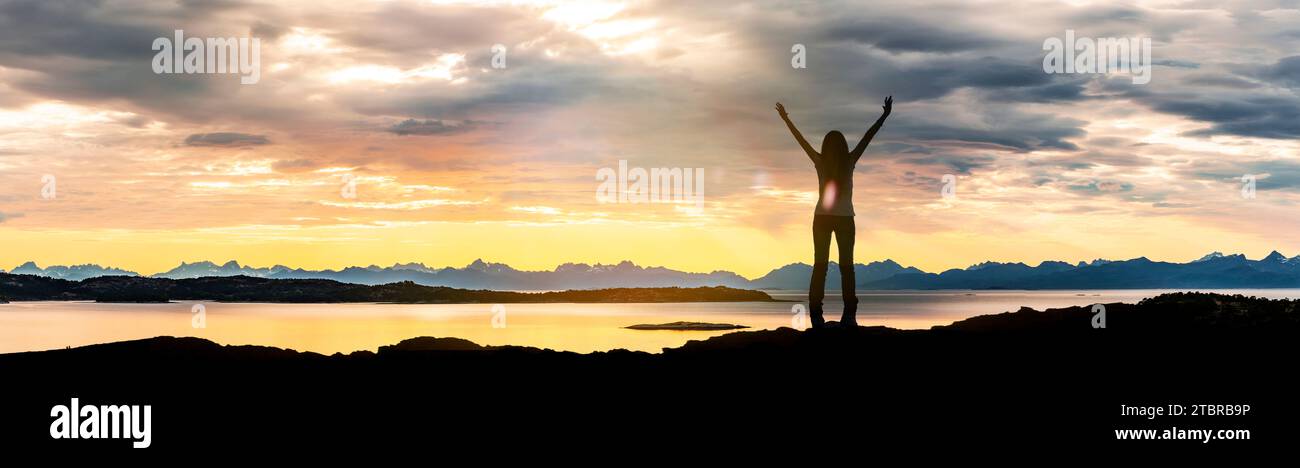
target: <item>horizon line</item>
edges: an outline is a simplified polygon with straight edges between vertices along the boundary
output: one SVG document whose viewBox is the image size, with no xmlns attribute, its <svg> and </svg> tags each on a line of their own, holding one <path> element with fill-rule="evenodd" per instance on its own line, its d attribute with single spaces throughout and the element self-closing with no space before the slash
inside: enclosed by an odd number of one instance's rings
<svg viewBox="0 0 1300 468">
<path fill-rule="evenodd" d="M 330 267 L 314 270 L 277 263 L 270 266 L 254 266 L 231 259 L 224 262 L 201 260 L 190 262 L 182 260 L 173 268 L 148 274 L 123 268 L 91 262 L 87 263 L 51 264 L 41 268 L 36 260 L 29 260 L 19 264 L 9 271 L 0 268 L 0 272 L 12 274 L 13 270 L 30 264 L 41 270 L 56 267 L 70 268 L 80 266 L 94 266 L 106 269 L 116 269 L 144 277 L 153 277 L 186 265 L 209 263 L 220 267 L 232 262 L 241 268 L 262 269 L 270 269 L 280 267 L 296 270 L 321 272 L 326 271 L 340 272 L 350 268 L 390 268 L 394 266 L 416 264 L 432 270 L 467 268 L 475 263 L 481 263 L 489 265 L 503 265 L 522 272 L 552 272 L 564 265 L 617 266 L 626 263 L 645 269 L 660 268 L 691 274 L 709 274 L 721 272 L 731 273 L 747 280 L 752 280 L 782 268 L 794 265 L 812 265 L 802 261 L 787 263 L 768 269 L 766 274 L 751 278 L 729 269 L 715 269 L 711 271 L 694 271 L 682 270 L 660 265 L 641 265 L 626 259 L 613 263 L 596 262 L 592 263 L 570 261 L 557 264 L 549 270 L 520 270 L 505 262 L 488 261 L 480 257 L 461 267 L 449 265 L 438 267 L 430 266 L 421 261 L 395 262 L 389 266 L 372 263 L 368 265 L 351 265 L 340 267 Z M 1184 264 L 1193 262 L 1217 255 L 1223 257 L 1240 256 L 1248 260 L 1252 260 L 1243 253 L 1226 254 L 1219 251 L 1214 251 L 1196 258 L 1182 262 L 1169 260 L 1156 260 L 1146 256 L 1141 256 L 1124 259 L 1116 259 L 1098 258 L 1073 262 L 1062 260 L 1041 260 L 1036 265 L 1023 261 L 999 261 L 987 260 L 962 267 L 952 267 L 933 272 L 907 265 L 887 257 L 882 259 L 853 263 L 857 265 L 891 262 L 903 268 L 914 268 L 926 274 L 937 274 L 952 270 L 964 270 L 984 264 L 1021 264 L 1032 267 L 1039 267 L 1048 262 L 1063 263 L 1074 266 L 1082 264 L 1089 265 L 1098 261 L 1109 262 L 1119 262 L 1135 260 L 1144 258 L 1153 262 Z M 1254 262 L 1262 260 L 1276 253 L 1286 259 L 1300 258 L 1300 254 L 1289 257 L 1274 249 Z M 830 260 L 831 265 L 839 263 Z"/>
</svg>

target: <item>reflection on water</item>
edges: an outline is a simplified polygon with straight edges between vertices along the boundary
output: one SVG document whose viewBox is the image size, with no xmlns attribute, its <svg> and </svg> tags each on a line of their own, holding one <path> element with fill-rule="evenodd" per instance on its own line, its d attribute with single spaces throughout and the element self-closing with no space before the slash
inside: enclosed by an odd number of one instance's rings
<svg viewBox="0 0 1300 468">
<path fill-rule="evenodd" d="M 653 352 L 728 332 L 722 331 L 640 331 L 621 328 L 632 324 L 689 321 L 737 323 L 761 330 L 791 325 L 793 302 L 766 303 L 575 304 L 505 304 L 505 327 L 493 327 L 491 304 L 319 304 L 205 303 L 206 329 L 191 328 L 191 301 L 166 304 L 99 304 L 91 302 L 18 302 L 0 305 L 0 353 L 41 350 L 167 335 L 200 337 L 224 344 L 256 344 L 323 353 L 369 350 L 415 336 L 461 337 L 485 345 L 519 345 L 583 352 L 621 348 Z M 929 328 L 973 316 L 1016 310 L 1023 305 L 1039 309 L 1106 302 L 1133 302 L 1167 291 L 1155 290 L 1110 290 L 1102 291 L 886 291 L 860 292 L 859 321 L 861 325 L 880 325 L 909 329 Z M 1300 298 L 1300 290 L 1292 289 L 1219 291 L 1276 298 Z M 829 291 L 826 306 L 828 320 L 837 320 L 841 305 Z M 774 298 L 803 302 L 806 294 L 793 291 L 768 291 Z"/>
</svg>

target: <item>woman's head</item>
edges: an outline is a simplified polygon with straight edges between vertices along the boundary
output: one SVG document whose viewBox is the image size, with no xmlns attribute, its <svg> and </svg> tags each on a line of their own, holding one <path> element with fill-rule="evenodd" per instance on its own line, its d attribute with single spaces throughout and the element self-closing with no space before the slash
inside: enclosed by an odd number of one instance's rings
<svg viewBox="0 0 1300 468">
<path fill-rule="evenodd" d="M 821 150 L 821 155 L 826 159 L 830 161 L 842 161 L 847 158 L 848 151 L 847 142 L 844 136 L 841 132 L 833 130 L 827 133 L 823 140 Z"/>
</svg>

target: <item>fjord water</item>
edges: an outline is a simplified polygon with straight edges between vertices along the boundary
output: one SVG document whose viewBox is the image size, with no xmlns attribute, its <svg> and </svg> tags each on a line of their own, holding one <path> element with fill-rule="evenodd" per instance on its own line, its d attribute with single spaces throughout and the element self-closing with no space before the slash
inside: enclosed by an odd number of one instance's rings
<svg viewBox="0 0 1300 468">
<path fill-rule="evenodd" d="M 633 324 L 687 321 L 742 324 L 758 330 L 792 326 L 792 306 L 806 300 L 806 293 L 791 291 L 768 291 L 774 298 L 798 302 L 577 304 L 504 304 L 504 327 L 494 327 L 493 304 L 289 304 L 204 302 L 206 328 L 191 327 L 191 308 L 196 302 L 177 302 L 165 304 L 111 304 L 88 302 L 18 302 L 0 305 L 0 353 L 43 350 L 169 335 L 202 337 L 223 344 L 253 344 L 329 354 L 371 349 L 416 336 L 460 337 L 485 345 L 518 345 L 581 352 L 602 351 L 620 348 L 653 352 L 728 332 L 722 331 L 652 331 L 623 329 Z M 1022 305 L 1038 309 L 1120 302 L 1132 303 L 1170 290 L 1087 290 L 1075 291 L 860 291 L 859 321 L 863 326 L 880 325 L 905 329 L 923 329 L 975 316 L 1018 310 Z M 1217 290 L 1213 292 L 1276 298 L 1300 298 L 1300 289 Z M 838 320 L 841 304 L 836 293 L 827 292 L 827 320 Z"/>
</svg>

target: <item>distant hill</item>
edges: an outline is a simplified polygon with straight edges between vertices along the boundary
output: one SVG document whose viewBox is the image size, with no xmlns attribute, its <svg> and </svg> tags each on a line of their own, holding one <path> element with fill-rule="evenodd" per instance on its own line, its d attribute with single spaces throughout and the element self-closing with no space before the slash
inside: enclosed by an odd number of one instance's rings
<svg viewBox="0 0 1300 468">
<path fill-rule="evenodd" d="M 1099 259 L 1088 262 L 1045 261 L 1035 266 L 1018 263 L 983 262 L 966 268 L 932 273 L 886 260 L 854 265 L 858 289 L 865 290 L 930 289 L 1111 289 L 1154 288 L 1267 288 L 1300 287 L 1300 256 L 1289 258 L 1275 251 L 1260 260 L 1249 260 L 1243 255 L 1214 252 L 1189 263 L 1155 262 L 1144 257 L 1117 261 Z M 405 282 L 421 285 L 468 289 L 518 290 L 523 291 L 628 288 L 698 287 L 719 286 L 742 289 L 806 290 L 813 267 L 805 263 L 793 263 L 780 267 L 752 280 L 724 269 L 706 273 L 687 272 L 661 267 L 643 267 L 626 260 L 617 264 L 564 263 L 552 270 L 522 271 L 502 263 L 490 263 L 479 259 L 463 267 L 430 267 L 420 263 L 397 263 L 390 266 L 349 267 L 339 270 L 309 270 L 279 265 L 268 267 L 250 267 L 231 260 L 223 264 L 206 261 L 183 264 L 152 277 L 171 279 L 242 276 L 273 279 L 321 279 L 361 285 L 378 285 Z M 94 265 L 54 266 L 42 269 L 30 261 L 14 269 L 11 273 L 74 280 L 105 276 L 139 276 L 134 272 Z M 830 289 L 839 289 L 839 268 L 833 261 L 828 269 L 826 285 Z"/>
<path fill-rule="evenodd" d="M 774 270 L 763 276 L 751 281 L 748 286 L 760 289 L 793 289 L 800 290 L 807 289 L 813 266 L 803 263 L 793 263 Z M 922 270 L 912 267 L 904 267 L 890 259 L 866 264 L 854 264 L 855 279 L 858 284 L 863 284 L 889 278 L 899 274 L 926 274 Z M 839 268 L 837 263 L 831 262 L 828 269 L 826 283 L 828 288 L 838 289 L 840 282 Z"/>
<path fill-rule="evenodd" d="M 775 301 L 764 292 L 723 287 L 677 288 L 616 288 L 593 290 L 574 290 L 532 293 L 483 290 L 470 290 L 436 286 L 424 286 L 407 281 L 381 285 L 359 285 L 319 279 L 277 279 L 240 276 L 179 279 L 115 276 L 106 276 L 77 281 L 0 273 L 0 300 L 89 300 L 105 302 L 162 302 L 176 300 L 203 300 L 237 302 L 312 303 L 360 302 L 413 303 L 622 303 L 659 302 L 726 302 Z"/>
<path fill-rule="evenodd" d="M 1089 264 L 1071 265 L 1060 262 L 1044 262 L 1034 268 L 1020 263 L 986 263 L 963 269 L 955 269 L 936 274 L 900 274 L 885 279 L 859 284 L 866 289 L 1135 289 L 1200 288 L 1300 288 L 1300 256 L 1288 258 L 1275 251 L 1261 260 L 1250 260 L 1241 255 L 1224 255 L 1216 252 L 1193 262 L 1183 263 L 1156 262 L 1143 257 L 1121 261 L 1100 261 Z"/>
<path fill-rule="evenodd" d="M 628 261 L 610 265 L 597 264 L 567 263 L 557 266 L 553 271 L 523 271 L 501 263 L 491 263 L 478 259 L 462 268 L 432 268 L 419 263 L 395 264 L 389 267 L 372 266 L 362 267 L 350 267 L 339 270 L 308 270 L 280 265 L 268 268 L 257 268 L 242 266 L 233 261 L 220 265 L 210 262 L 184 263 L 173 269 L 153 276 L 163 278 L 178 279 L 242 275 L 255 277 L 279 279 L 328 279 L 348 283 L 374 285 L 408 281 L 421 285 L 471 289 L 526 290 L 596 289 L 628 287 L 683 287 L 724 286 L 738 288 L 750 288 L 749 280 L 732 272 L 692 273 L 660 267 L 642 267 Z"/>
</svg>

